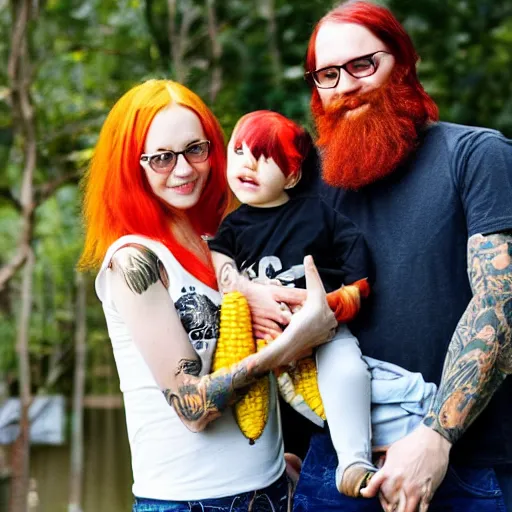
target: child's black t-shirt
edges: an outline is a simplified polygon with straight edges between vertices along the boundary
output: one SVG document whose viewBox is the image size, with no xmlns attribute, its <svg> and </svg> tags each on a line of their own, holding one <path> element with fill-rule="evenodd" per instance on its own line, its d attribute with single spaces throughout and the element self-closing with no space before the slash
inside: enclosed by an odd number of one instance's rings
<svg viewBox="0 0 512 512">
<path fill-rule="evenodd" d="M 276 207 L 262 208 L 243 205 L 226 217 L 222 223 L 216 236 L 208 242 L 210 249 L 231 257 L 236 263 L 238 270 L 247 272 L 251 278 L 266 277 L 280 280 L 283 284 L 305 287 L 303 263 L 304 256 L 312 255 L 327 292 L 337 289 L 343 284 L 350 284 L 360 279 L 371 277 L 370 259 L 366 243 L 362 234 L 350 220 L 339 213 L 318 196 L 302 196 L 289 199 L 287 203 Z"/>
</svg>

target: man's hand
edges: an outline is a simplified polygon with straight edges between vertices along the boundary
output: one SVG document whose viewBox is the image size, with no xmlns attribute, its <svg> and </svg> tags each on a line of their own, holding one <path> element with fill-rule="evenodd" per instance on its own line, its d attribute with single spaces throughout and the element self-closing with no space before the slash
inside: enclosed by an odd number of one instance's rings
<svg viewBox="0 0 512 512">
<path fill-rule="evenodd" d="M 389 512 L 426 512 L 433 496 L 438 487 L 444 478 L 447 470 L 451 443 L 435 431 L 421 424 L 413 432 L 391 445 L 387 453 L 385 462 L 383 466 L 370 481 L 367 487 L 361 491 L 361 495 L 366 498 L 375 497 L 379 492 L 379 498 L 384 511 Z"/>
</svg>

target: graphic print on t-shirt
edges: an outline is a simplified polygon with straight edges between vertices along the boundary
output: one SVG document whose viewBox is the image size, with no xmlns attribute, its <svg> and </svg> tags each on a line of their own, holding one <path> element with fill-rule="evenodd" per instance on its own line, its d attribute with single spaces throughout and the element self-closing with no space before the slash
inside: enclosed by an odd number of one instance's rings
<svg viewBox="0 0 512 512">
<path fill-rule="evenodd" d="M 198 354 L 205 352 L 208 348 L 210 343 L 214 343 L 218 337 L 220 308 L 213 303 L 210 298 L 205 295 L 197 293 L 194 286 L 190 286 L 187 290 L 184 286 L 181 290 L 183 295 L 175 302 L 175 306 L 183 326 L 187 333 L 190 341 L 193 347 Z"/>
<path fill-rule="evenodd" d="M 250 280 L 256 280 L 275 279 L 281 282 L 285 286 L 293 287 L 297 286 L 296 281 L 303 278 L 305 275 L 304 264 L 295 265 L 284 271 L 280 272 L 283 268 L 281 260 L 276 256 L 266 256 L 246 268 L 245 269 L 243 264 L 241 270 Z M 257 271 L 255 270 L 256 264 L 258 267 Z"/>
</svg>

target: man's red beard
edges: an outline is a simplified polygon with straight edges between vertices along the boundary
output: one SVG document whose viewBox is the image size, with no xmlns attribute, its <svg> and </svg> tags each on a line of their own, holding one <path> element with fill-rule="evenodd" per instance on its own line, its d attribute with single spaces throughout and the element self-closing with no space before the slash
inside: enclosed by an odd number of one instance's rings
<svg viewBox="0 0 512 512">
<path fill-rule="evenodd" d="M 321 153 L 323 180 L 332 186 L 355 190 L 388 176 L 399 166 L 416 147 L 418 139 L 418 130 L 426 124 L 427 116 L 422 102 L 417 92 L 411 86 L 398 84 L 392 80 L 386 84 L 368 93 L 343 98 L 324 108 L 317 94 L 313 95 L 311 106 L 319 137 L 317 143 Z M 361 110 L 345 115 L 364 104 Z"/>
</svg>

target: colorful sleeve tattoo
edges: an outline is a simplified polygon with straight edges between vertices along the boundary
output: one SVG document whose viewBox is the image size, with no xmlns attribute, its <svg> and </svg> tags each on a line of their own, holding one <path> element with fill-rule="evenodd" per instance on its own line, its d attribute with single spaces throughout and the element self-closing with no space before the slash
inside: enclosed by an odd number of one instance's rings
<svg viewBox="0 0 512 512">
<path fill-rule="evenodd" d="M 486 406 L 494 393 L 506 377 L 512 373 L 512 234 L 508 232 L 486 235 L 477 234 L 468 239 L 468 271 L 473 297 L 459 322 L 449 345 L 440 386 L 432 406 L 424 421 L 425 425 L 429 426 L 453 443 L 459 439 L 467 428 Z"/>
<path fill-rule="evenodd" d="M 240 391 L 244 389 L 258 378 L 265 375 L 266 371 L 260 371 L 258 353 L 230 367 L 219 370 L 209 375 L 201 377 L 189 372 L 192 361 L 180 362 L 182 377 L 174 390 L 168 389 L 163 391 L 165 398 L 173 407 L 185 425 L 192 431 L 200 431 L 211 421 L 218 417 L 224 409 L 236 401 L 240 396 Z"/>
</svg>

